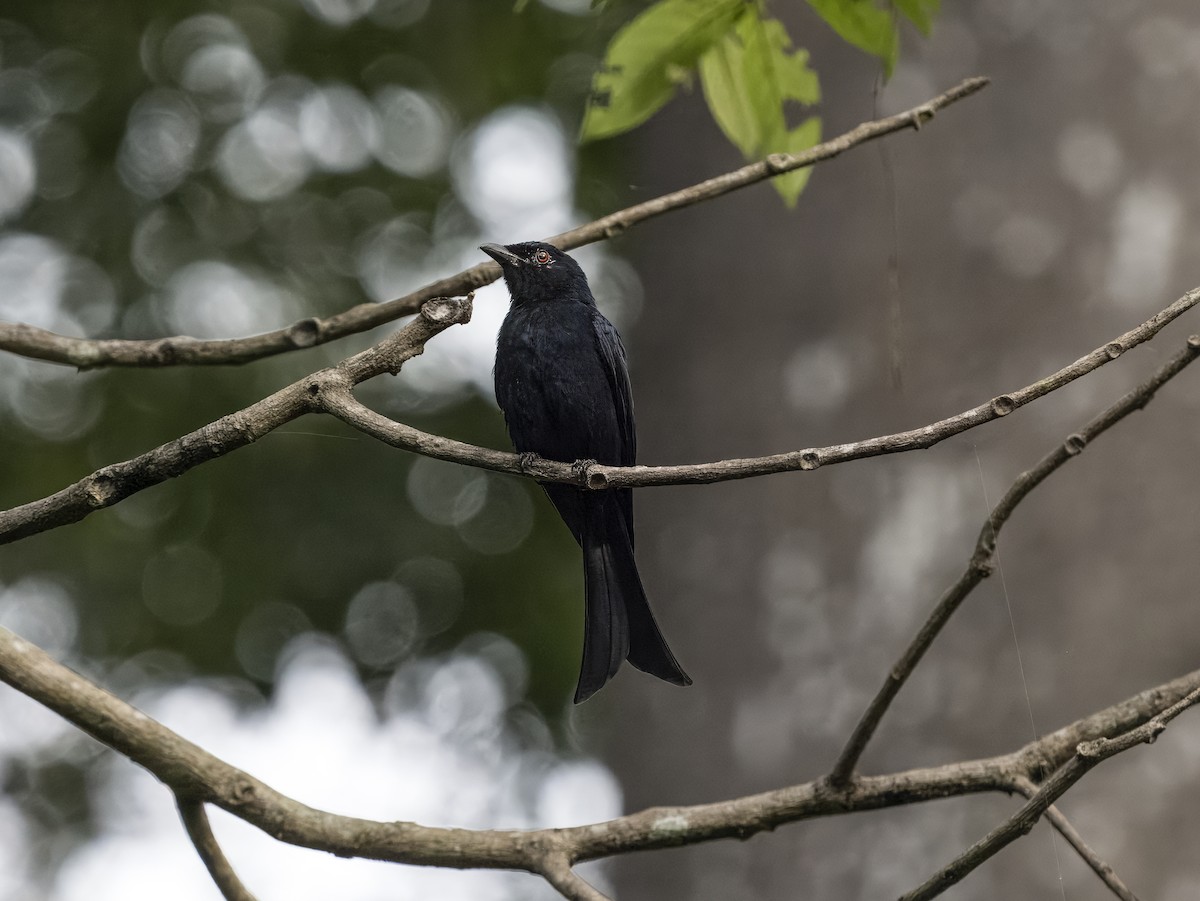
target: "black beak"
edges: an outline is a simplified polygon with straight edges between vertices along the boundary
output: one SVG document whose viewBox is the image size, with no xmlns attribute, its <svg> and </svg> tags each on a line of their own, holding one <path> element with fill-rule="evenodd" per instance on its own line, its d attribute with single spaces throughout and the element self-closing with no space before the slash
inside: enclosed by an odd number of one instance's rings
<svg viewBox="0 0 1200 901">
<path fill-rule="evenodd" d="M 503 267 L 510 265 L 520 265 L 525 262 L 522 258 L 514 254 L 505 247 L 497 244 L 486 244 L 479 247 L 481 250 L 492 258 Z"/>
</svg>

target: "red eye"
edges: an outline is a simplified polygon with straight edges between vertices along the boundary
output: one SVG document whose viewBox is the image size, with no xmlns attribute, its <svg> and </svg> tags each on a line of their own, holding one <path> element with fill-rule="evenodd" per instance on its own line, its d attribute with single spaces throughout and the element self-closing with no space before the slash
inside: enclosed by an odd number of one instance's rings
<svg viewBox="0 0 1200 901">
<path fill-rule="evenodd" d="M 549 262 L 551 258 L 549 253 L 545 250 L 538 250 L 534 256 L 534 261 L 539 264 L 545 264 Z"/>
</svg>

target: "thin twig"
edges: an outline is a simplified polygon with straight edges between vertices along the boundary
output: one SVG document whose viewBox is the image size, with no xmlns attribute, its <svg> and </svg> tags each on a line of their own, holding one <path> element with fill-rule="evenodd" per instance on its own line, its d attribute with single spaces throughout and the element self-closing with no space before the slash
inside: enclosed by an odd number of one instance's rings
<svg viewBox="0 0 1200 901">
<path fill-rule="evenodd" d="M 184 826 L 203 863 L 226 901 L 256 901 L 255 896 L 245 888 L 225 856 L 212 832 L 204 805 L 200 802 L 183 798 L 177 795 L 176 802 Z"/>
<path fill-rule="evenodd" d="M 597 889 L 572 870 L 570 860 L 564 853 L 547 854 L 539 868 L 539 872 L 547 882 L 569 901 L 612 901 L 609 897 Z"/>
<path fill-rule="evenodd" d="M 829 778 L 833 785 L 843 784 L 850 779 L 865 749 L 890 705 L 940 631 L 974 588 L 992 572 L 997 535 L 1016 507 L 1031 491 L 1051 474 L 1080 453 L 1091 441 L 1131 413 L 1144 407 L 1160 387 L 1184 369 L 1200 355 L 1200 336 L 1191 336 L 1183 349 L 1155 372 L 1153 376 L 1093 419 L 1040 460 L 1036 466 L 1020 475 L 993 509 L 982 527 L 973 553 L 963 574 L 944 592 L 926 621 L 899 659 L 888 672 L 883 684 L 860 719 L 832 769 Z"/>
<path fill-rule="evenodd" d="M 574 484 L 593 489 L 712 483 L 788 472 L 805 471 L 862 458 L 929 448 L 944 440 L 1001 417 L 1044 396 L 1120 357 L 1124 352 L 1153 338 L 1163 327 L 1200 302 L 1200 287 L 1193 289 L 1153 317 L 1065 367 L 1023 388 L 994 398 L 958 414 L 915 429 L 849 443 L 764 456 L 696 464 L 617 467 L 589 461 L 562 463 L 536 458 L 530 459 L 426 433 L 371 411 L 345 392 L 325 394 L 321 408 L 357 429 L 392 446 L 444 460 L 496 471 L 533 477 L 539 480 Z"/>
<path fill-rule="evenodd" d="M 1200 689 L 1196 689 L 1168 708 L 1141 725 L 1114 737 L 1079 743 L 1073 757 L 1060 767 L 1016 813 L 916 889 L 902 896 L 900 901 L 928 901 L 958 882 L 980 865 L 1010 843 L 1028 832 L 1051 804 L 1100 762 L 1140 744 L 1153 742 L 1174 718 L 1200 700 Z"/>
<path fill-rule="evenodd" d="M 1046 817 L 1054 827 L 1120 901 L 1138 901 L 1137 897 L 1120 878 L 1112 867 L 1097 854 L 1085 841 L 1080 834 L 1057 806 L 1051 805 L 1045 812 Z M 1037 784 L 1025 776 L 1019 776 L 1013 780 L 1013 789 L 1028 799 L 1034 798 L 1038 790 Z"/>
<path fill-rule="evenodd" d="M 560 851 L 573 863 L 635 851 L 689 845 L 725 838 L 744 838 L 796 821 L 984 792 L 1010 792 L 1013 778 L 1056 769 L 1076 755 L 1077 746 L 1093 747 L 1108 736 L 1125 735 L 1200 689 L 1200 669 L 1061 728 L 1006 755 L 856 779 L 835 791 L 824 779 L 715 803 L 650 809 L 598 824 L 551 830 L 477 830 L 431 827 L 405 822 L 378 822 L 317 810 L 288 797 L 192 743 L 56 661 L 40 649 L 0 627 L 0 679 L 149 771 L 179 796 L 216 805 L 284 842 L 343 856 L 458 869 L 489 868 L 540 872 L 547 847 Z"/>
<path fill-rule="evenodd" d="M 162 367 L 176 365 L 218 365 L 241 364 L 264 357 L 314 346 L 373 328 L 417 312 L 424 303 L 435 298 L 463 294 L 495 281 L 500 275 L 498 264 L 487 262 L 425 286 L 401 298 L 382 303 L 364 303 L 327 318 L 308 317 L 282 329 L 244 338 L 203 340 L 180 336 L 141 340 L 71 338 L 24 324 L 0 323 L 0 350 L 85 369 L 107 366 Z M 773 154 L 766 159 L 627 208 L 548 239 L 565 250 L 612 237 L 641 222 L 834 157 L 858 145 L 900 130 L 920 127 L 942 109 L 984 88 L 989 79 L 977 76 L 912 109 L 887 118 L 866 122 L 843 134 L 797 154 Z"/>
</svg>

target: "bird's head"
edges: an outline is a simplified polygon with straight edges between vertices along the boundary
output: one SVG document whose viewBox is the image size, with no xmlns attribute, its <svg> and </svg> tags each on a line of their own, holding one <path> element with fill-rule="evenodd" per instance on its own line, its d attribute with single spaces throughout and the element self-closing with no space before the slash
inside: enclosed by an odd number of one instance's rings
<svg viewBox="0 0 1200 901">
<path fill-rule="evenodd" d="M 577 262 L 566 253 L 550 244 L 539 242 L 526 242 L 508 245 L 486 244 L 480 248 L 501 266 L 504 278 L 514 303 L 543 300 L 570 300 L 593 301 L 585 274 Z"/>
</svg>

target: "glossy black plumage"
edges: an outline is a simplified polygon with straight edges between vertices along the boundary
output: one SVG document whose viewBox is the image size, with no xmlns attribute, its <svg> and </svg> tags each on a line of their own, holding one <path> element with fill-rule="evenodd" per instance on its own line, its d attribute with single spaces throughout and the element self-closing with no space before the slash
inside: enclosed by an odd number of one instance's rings
<svg viewBox="0 0 1200 901">
<path fill-rule="evenodd" d="M 516 450 L 563 462 L 590 460 L 616 465 L 632 465 L 636 459 L 636 439 L 633 408 L 624 349 L 616 329 L 597 309 L 584 273 L 573 258 L 549 244 L 533 242 L 506 246 L 486 245 L 481 248 L 500 264 L 513 301 L 499 334 L 494 376 L 497 399 Z M 542 485 L 583 551 L 585 574 L 585 626 L 583 660 L 574 701 L 580 702 L 605 685 L 626 658 L 639 669 L 678 685 L 691 683 L 667 645 L 652 615 L 634 560 L 632 490 L 589 491 L 559 484 Z"/>
</svg>

